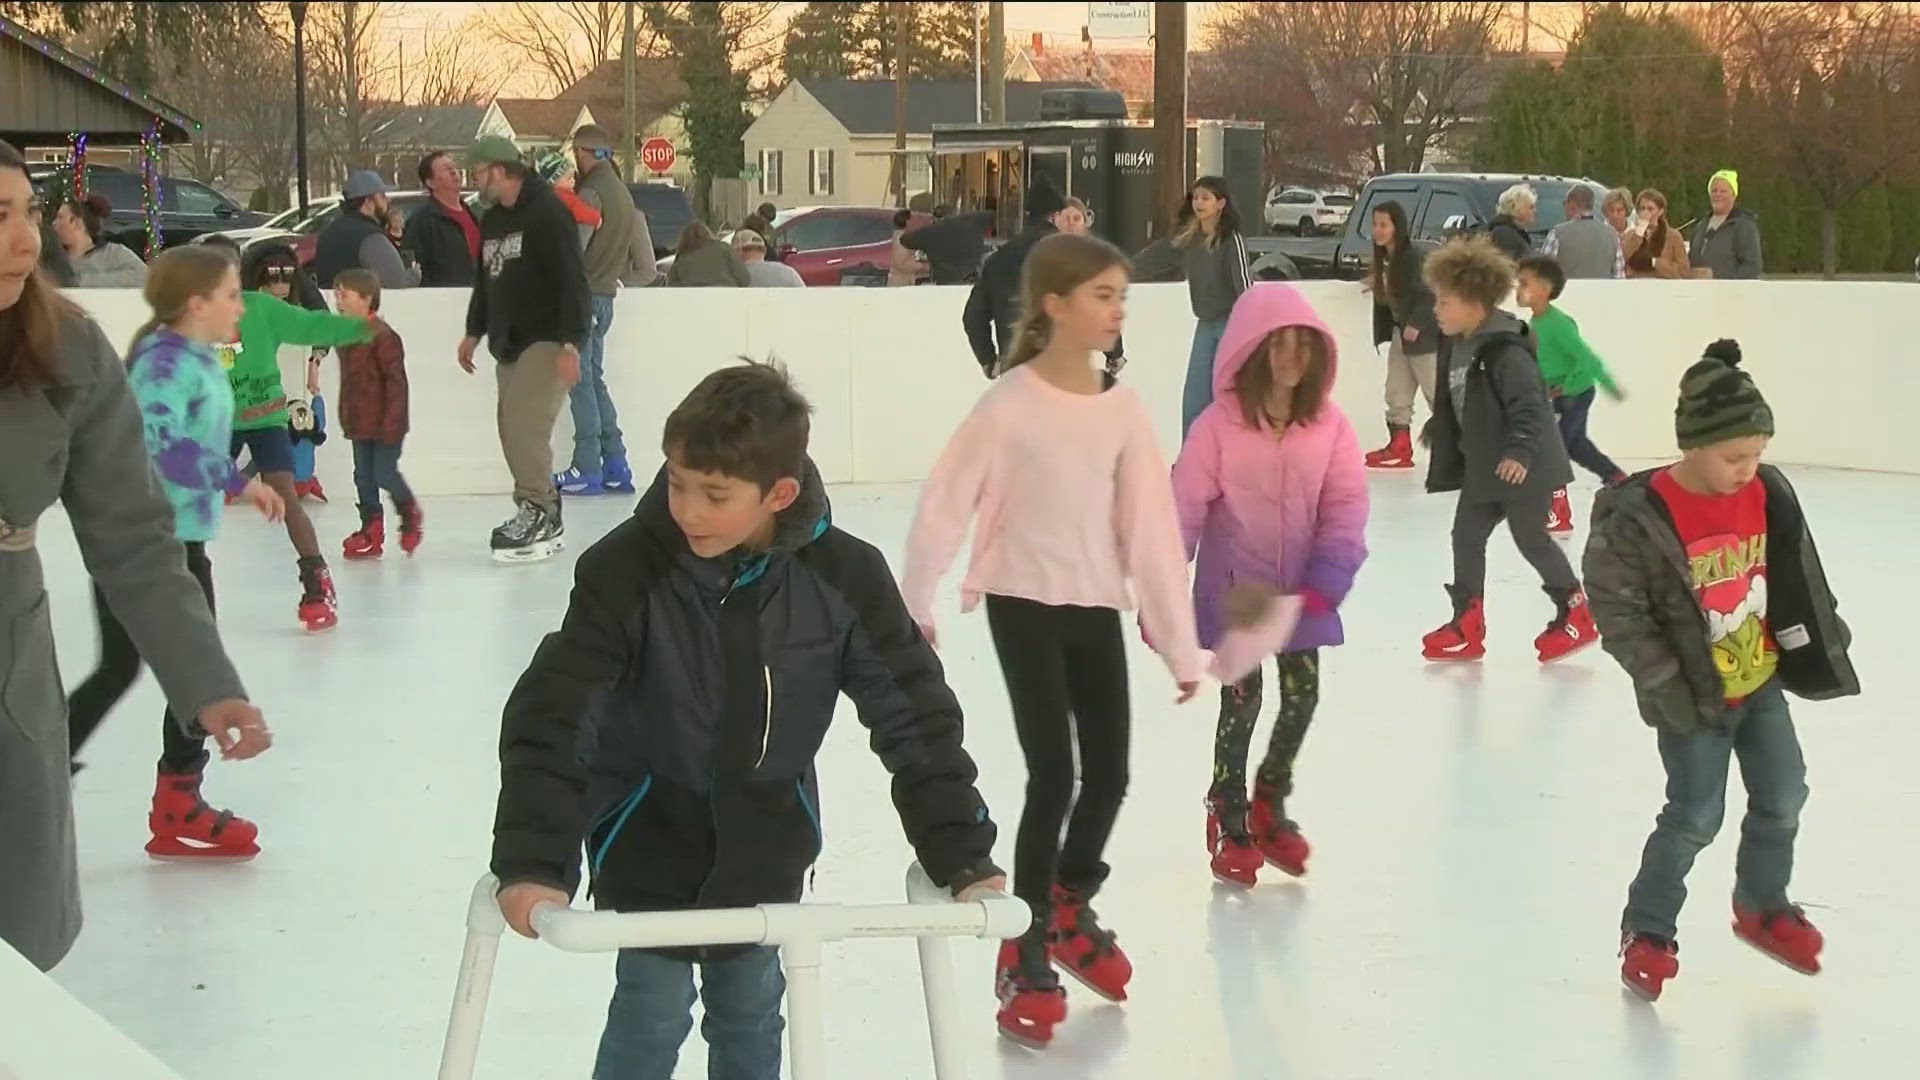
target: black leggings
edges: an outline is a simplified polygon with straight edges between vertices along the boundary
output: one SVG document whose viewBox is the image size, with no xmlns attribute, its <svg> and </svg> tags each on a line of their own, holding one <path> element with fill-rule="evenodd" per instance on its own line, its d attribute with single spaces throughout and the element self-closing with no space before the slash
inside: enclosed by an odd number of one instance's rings
<svg viewBox="0 0 1920 1080">
<path fill-rule="evenodd" d="M 1012 882 L 1014 894 L 1041 912 L 1048 908 L 1050 888 L 1056 882 L 1090 896 L 1100 887 L 1110 869 L 1101 859 L 1128 784 L 1129 704 L 1124 644 L 1119 613 L 1113 609 L 1046 605 L 1031 601 L 991 595 L 986 598 L 987 617 L 1009 693 L 1013 718 L 1028 770 L 1025 805 L 1017 832 Z M 1075 745 L 1078 749 L 1078 799 L 1075 793 Z"/>
<path fill-rule="evenodd" d="M 1271 787 L 1281 799 L 1291 794 L 1293 766 L 1319 701 L 1318 650 L 1281 653 L 1277 659 L 1280 701 L 1266 754 L 1256 774 L 1257 783 Z M 1262 706 L 1263 686 L 1262 672 L 1257 668 L 1239 683 L 1222 687 L 1220 710 L 1216 731 L 1213 780 L 1215 788 L 1246 793 L 1246 768 L 1252 736 Z"/>
<path fill-rule="evenodd" d="M 1556 591 L 1577 590 L 1579 583 L 1564 552 L 1547 531 L 1551 491 L 1522 488 L 1502 501 L 1474 502 L 1462 496 L 1458 502 L 1452 528 L 1454 586 L 1473 598 L 1484 595 L 1487 541 L 1498 524 L 1505 519 L 1517 549 L 1534 568 L 1548 589 Z"/>
<path fill-rule="evenodd" d="M 73 693 L 68 701 L 71 755 L 75 758 L 111 708 L 124 696 L 140 672 L 142 660 L 132 639 L 108 605 L 104 594 L 97 584 L 93 588 L 93 599 L 100 632 L 100 657 L 96 668 Z M 194 772 L 205 765 L 204 739 L 189 737 L 169 709 L 163 711 L 163 752 L 160 762 L 163 771 L 174 773 Z M 185 542 L 187 568 L 201 586 L 211 611 L 215 602 L 211 569 L 204 542 Z"/>
</svg>

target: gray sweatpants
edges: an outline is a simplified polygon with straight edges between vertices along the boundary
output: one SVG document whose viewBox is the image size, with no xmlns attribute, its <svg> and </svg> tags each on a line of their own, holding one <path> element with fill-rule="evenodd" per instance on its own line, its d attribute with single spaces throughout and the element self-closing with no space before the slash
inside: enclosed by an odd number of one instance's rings
<svg viewBox="0 0 1920 1080">
<path fill-rule="evenodd" d="M 1580 584 L 1564 553 L 1546 530 L 1552 492 L 1523 486 L 1501 501 L 1473 501 L 1463 495 L 1457 504 L 1452 533 L 1455 586 L 1476 597 L 1484 594 L 1487 543 L 1495 527 L 1504 519 L 1520 553 L 1540 574 L 1543 584 L 1550 589 L 1577 589 Z"/>
</svg>

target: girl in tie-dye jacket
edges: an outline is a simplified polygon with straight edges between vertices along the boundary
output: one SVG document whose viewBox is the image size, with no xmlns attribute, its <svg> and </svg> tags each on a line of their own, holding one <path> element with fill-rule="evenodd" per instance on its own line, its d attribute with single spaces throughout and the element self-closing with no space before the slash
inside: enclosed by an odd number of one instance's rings
<svg viewBox="0 0 1920 1080">
<path fill-rule="evenodd" d="M 1260 670 L 1222 689 L 1207 832 L 1215 874 L 1226 881 L 1250 885 L 1263 860 L 1293 875 L 1304 874 L 1308 845 L 1283 811 L 1292 789 L 1293 765 L 1320 695 L 1318 650 L 1344 642 L 1339 610 L 1367 553 L 1364 536 L 1369 503 L 1363 458 L 1349 420 L 1330 399 L 1337 367 L 1335 339 L 1305 298 L 1289 284 L 1255 284 L 1236 301 L 1215 358 L 1212 404 L 1196 420 L 1173 471 L 1175 494 L 1188 554 L 1198 556 L 1193 580 L 1197 622 L 1202 647 L 1219 648 L 1228 630 L 1258 618 L 1267 595 L 1297 596 L 1302 614 L 1278 659 L 1281 702 L 1267 755 L 1256 774 L 1253 804 L 1249 807 L 1245 763 L 1263 692 Z"/>
</svg>

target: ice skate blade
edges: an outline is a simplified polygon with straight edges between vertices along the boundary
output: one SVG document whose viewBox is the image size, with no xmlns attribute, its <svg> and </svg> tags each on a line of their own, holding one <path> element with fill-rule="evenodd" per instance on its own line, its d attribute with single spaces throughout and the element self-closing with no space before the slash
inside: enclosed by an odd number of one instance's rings
<svg viewBox="0 0 1920 1080">
<path fill-rule="evenodd" d="M 322 633 L 335 627 L 338 623 L 337 616 L 330 616 L 322 620 L 302 621 L 303 628 L 307 633 L 314 634 Z"/>
<path fill-rule="evenodd" d="M 1108 993 L 1091 982 L 1085 975 L 1072 965 L 1056 958 L 1052 960 L 1052 965 L 1058 972 L 1070 976 L 1086 988 L 1105 1000 L 1116 1003 L 1125 1002 L 1128 998 L 1124 989 L 1116 996 Z"/>
<path fill-rule="evenodd" d="M 1435 653 L 1429 652 L 1423 652 L 1423 657 L 1427 662 L 1447 664 L 1478 662 L 1484 659 L 1484 652 Z"/>
<path fill-rule="evenodd" d="M 494 549 L 491 554 L 495 562 L 505 565 L 519 564 L 545 561 L 564 549 L 564 541 L 554 540 L 528 546 L 524 548 Z"/>
<path fill-rule="evenodd" d="M 1031 1050 L 1045 1050 L 1050 1045 L 1052 1034 L 1049 1030 L 1043 1035 L 1036 1033 L 1031 1034 L 1012 1029 L 1005 1025 L 996 1023 L 996 1029 L 1002 1038 Z"/>
<path fill-rule="evenodd" d="M 257 844 L 244 849 L 210 847 L 202 848 L 189 845 L 181 841 L 155 838 L 146 845 L 146 852 L 152 860 L 162 862 L 218 862 L 225 863 L 250 861 L 260 853 Z"/>
<path fill-rule="evenodd" d="M 1790 970 L 1803 975 L 1811 976 L 1818 975 L 1822 970 L 1817 960 L 1811 968 L 1798 965 L 1771 951 L 1736 931 L 1735 936 L 1757 952 Z"/>
<path fill-rule="evenodd" d="M 1622 987 L 1639 1000 L 1649 1003 L 1656 1002 L 1661 995 L 1661 990 L 1645 988 L 1636 983 L 1623 972 L 1621 978 Z"/>
<path fill-rule="evenodd" d="M 1295 867 L 1287 865 L 1270 858 L 1265 858 L 1266 865 L 1280 871 L 1289 876 L 1297 879 L 1306 877 L 1307 869 L 1304 865 Z"/>
<path fill-rule="evenodd" d="M 1213 876 L 1217 882 L 1237 889 L 1244 890 L 1252 889 L 1257 884 L 1257 880 L 1252 874 L 1245 878 L 1236 877 L 1218 870 L 1213 870 Z"/>
<path fill-rule="evenodd" d="M 1598 644 L 1598 638 L 1578 644 L 1570 650 L 1553 657 L 1539 658 L 1539 663 L 1543 665 L 1555 664 L 1580 654 L 1592 646 Z"/>
</svg>

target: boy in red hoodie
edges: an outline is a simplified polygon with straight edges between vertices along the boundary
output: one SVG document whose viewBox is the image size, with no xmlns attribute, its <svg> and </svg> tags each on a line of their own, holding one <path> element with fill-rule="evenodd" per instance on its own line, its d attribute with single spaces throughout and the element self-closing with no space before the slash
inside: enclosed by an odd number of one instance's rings
<svg viewBox="0 0 1920 1080">
<path fill-rule="evenodd" d="M 375 331 L 372 341 L 341 348 L 341 429 L 352 445 L 361 528 L 343 541 L 343 555 L 349 559 L 379 558 L 383 553 L 385 533 L 380 491 L 390 494 L 400 517 L 401 550 L 411 555 L 422 540 L 422 512 L 398 467 L 408 423 L 408 387 L 404 361 L 404 345 L 398 334 L 378 316 L 381 284 L 373 273 L 359 268 L 340 271 L 334 282 L 336 305 L 342 313 L 367 317 Z"/>
</svg>

